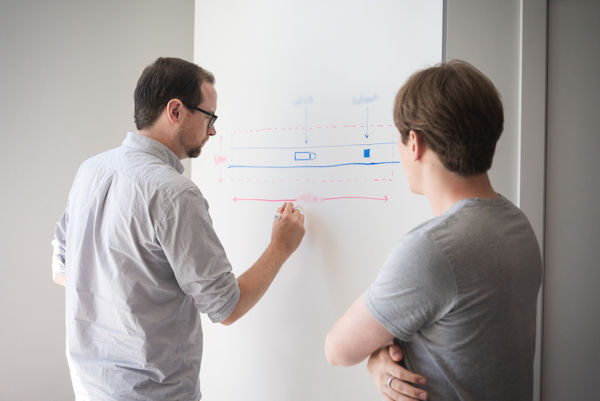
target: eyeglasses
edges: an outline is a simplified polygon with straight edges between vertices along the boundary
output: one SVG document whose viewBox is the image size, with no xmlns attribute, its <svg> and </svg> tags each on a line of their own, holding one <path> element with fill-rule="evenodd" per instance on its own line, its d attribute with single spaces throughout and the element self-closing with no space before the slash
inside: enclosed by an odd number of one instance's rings
<svg viewBox="0 0 600 401">
<path fill-rule="evenodd" d="M 214 124 L 218 117 L 218 116 L 211 112 L 209 112 L 198 107 L 191 107 L 196 110 L 197 110 L 210 117 L 210 118 L 207 129 L 208 128 L 209 130 Z"/>
</svg>

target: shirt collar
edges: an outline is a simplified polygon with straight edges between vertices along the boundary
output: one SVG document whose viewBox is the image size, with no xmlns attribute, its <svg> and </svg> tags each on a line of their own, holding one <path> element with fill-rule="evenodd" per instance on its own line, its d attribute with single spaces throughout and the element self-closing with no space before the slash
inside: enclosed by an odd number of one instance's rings
<svg viewBox="0 0 600 401">
<path fill-rule="evenodd" d="M 138 133 L 128 132 L 126 137 L 121 146 L 123 146 L 149 153 L 157 157 L 175 169 L 181 174 L 185 170 L 179 158 L 167 147 L 161 143 L 151 138 L 145 136 Z"/>
</svg>

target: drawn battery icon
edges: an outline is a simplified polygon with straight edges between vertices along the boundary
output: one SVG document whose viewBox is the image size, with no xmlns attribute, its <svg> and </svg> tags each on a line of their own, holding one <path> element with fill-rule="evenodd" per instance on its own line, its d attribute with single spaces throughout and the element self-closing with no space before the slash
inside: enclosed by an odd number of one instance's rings
<svg viewBox="0 0 600 401">
<path fill-rule="evenodd" d="M 316 153 L 312 152 L 295 152 L 294 159 L 294 160 L 298 161 L 299 160 L 305 161 L 303 160 L 312 160 L 316 159 Z"/>
</svg>

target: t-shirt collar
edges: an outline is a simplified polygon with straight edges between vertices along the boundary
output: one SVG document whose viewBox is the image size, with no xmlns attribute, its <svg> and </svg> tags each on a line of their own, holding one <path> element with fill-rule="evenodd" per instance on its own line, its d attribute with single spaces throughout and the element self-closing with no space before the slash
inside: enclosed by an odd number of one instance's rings
<svg viewBox="0 0 600 401">
<path fill-rule="evenodd" d="M 128 132 L 126 137 L 122 144 L 123 146 L 149 153 L 157 157 L 175 169 L 181 174 L 185 170 L 179 158 L 167 147 L 161 143 L 153 139 L 138 133 Z"/>
</svg>

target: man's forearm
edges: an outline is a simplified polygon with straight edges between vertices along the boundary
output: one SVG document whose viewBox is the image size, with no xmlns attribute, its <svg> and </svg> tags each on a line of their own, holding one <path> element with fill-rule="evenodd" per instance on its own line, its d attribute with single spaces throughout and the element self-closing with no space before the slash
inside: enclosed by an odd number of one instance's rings
<svg viewBox="0 0 600 401">
<path fill-rule="evenodd" d="M 236 307 L 227 319 L 221 323 L 225 325 L 230 325 L 236 321 L 250 310 L 262 297 L 271 284 L 284 262 L 290 256 L 289 252 L 274 247 L 270 244 L 251 268 L 238 277 L 238 282 L 240 289 L 240 297 Z"/>
<path fill-rule="evenodd" d="M 371 314 L 367 308 L 363 293 L 335 323 L 327 335 L 325 343 L 325 351 L 326 357 L 329 363 L 335 366 L 349 366 L 358 364 L 382 346 L 392 343 L 394 336 L 380 323 Z"/>
</svg>

